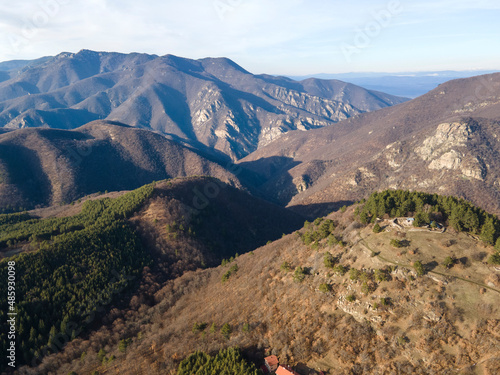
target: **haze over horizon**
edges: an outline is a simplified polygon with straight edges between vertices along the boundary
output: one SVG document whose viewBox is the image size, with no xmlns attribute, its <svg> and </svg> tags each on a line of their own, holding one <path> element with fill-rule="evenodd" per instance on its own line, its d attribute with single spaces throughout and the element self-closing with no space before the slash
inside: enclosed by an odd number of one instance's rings
<svg viewBox="0 0 500 375">
<path fill-rule="evenodd" d="M 430 71 L 451 70 L 499 70 L 500 50 L 498 44 L 500 29 L 497 22 L 500 11 L 500 3 L 490 0 L 475 1 L 457 0 L 422 1 L 417 4 L 401 0 L 361 0 L 350 3 L 295 0 L 269 3 L 262 0 L 221 0 L 177 2 L 152 0 L 146 4 L 129 1 L 105 0 L 76 1 L 60 0 L 28 0 L 21 3 L 0 4 L 0 61 L 37 58 L 62 52 L 77 52 L 82 49 L 123 52 L 140 52 L 160 55 L 171 54 L 189 58 L 228 57 L 252 72 L 286 75 L 307 75 L 321 73 Z"/>
</svg>

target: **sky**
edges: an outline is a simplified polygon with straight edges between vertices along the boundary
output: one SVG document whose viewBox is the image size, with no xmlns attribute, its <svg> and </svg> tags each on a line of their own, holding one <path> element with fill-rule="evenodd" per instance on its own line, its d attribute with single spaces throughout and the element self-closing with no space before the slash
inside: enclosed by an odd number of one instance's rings
<svg viewBox="0 0 500 375">
<path fill-rule="evenodd" d="M 262 73 L 288 75 L 303 75 L 321 73 L 431 71 L 448 70 L 500 70 L 500 0 L 424 0 L 420 1 L 400 0 L 204 0 L 32 0 L 12 1 L 0 0 L 0 61 L 35 58 L 84 49 L 119 52 L 140 52 L 160 55 L 171 54 L 189 58 L 228 57 L 253 73 Z"/>
</svg>

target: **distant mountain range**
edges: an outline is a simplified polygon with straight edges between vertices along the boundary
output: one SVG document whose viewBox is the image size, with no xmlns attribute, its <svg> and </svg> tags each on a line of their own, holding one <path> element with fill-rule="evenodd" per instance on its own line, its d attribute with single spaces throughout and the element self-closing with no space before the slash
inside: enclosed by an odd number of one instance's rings
<svg viewBox="0 0 500 375">
<path fill-rule="evenodd" d="M 0 63 L 0 126 L 11 129 L 30 127 L 45 127 L 63 129 L 73 129 L 94 120 L 110 120 L 175 136 L 191 144 L 221 151 L 234 160 L 245 156 L 291 130 L 305 130 L 327 126 L 362 113 L 401 103 L 407 99 L 368 90 L 336 80 L 310 79 L 298 82 L 288 78 L 265 75 L 253 75 L 229 59 L 213 58 L 194 60 L 169 55 L 123 54 L 83 50 L 78 53 L 65 53 L 32 61 L 15 61 Z"/>
<path fill-rule="evenodd" d="M 362 198 L 374 190 L 401 188 L 461 196 L 490 211 L 500 213 L 500 144 L 498 140 L 500 117 L 500 73 L 449 81 L 428 93 L 410 101 L 335 80 L 306 79 L 299 82 L 287 78 L 252 74 L 225 58 L 193 60 L 170 56 L 92 52 L 84 50 L 76 54 L 65 53 L 32 61 L 17 61 L 0 64 L 0 71 L 8 77 L 0 85 L 0 208 L 9 210 L 69 202 L 95 192 L 133 189 L 151 181 L 180 176 L 210 175 L 312 217 Z M 236 174 L 233 162 L 240 167 Z"/>
<path fill-rule="evenodd" d="M 422 95 L 434 89 L 439 85 L 450 80 L 494 73 L 498 71 L 477 70 L 475 71 L 439 71 L 417 72 L 385 73 L 355 73 L 333 74 L 321 74 L 291 77 L 290 78 L 298 80 L 302 80 L 313 77 L 323 79 L 336 79 L 355 84 L 370 90 L 376 90 L 392 94 L 410 98 L 414 98 Z"/>
<path fill-rule="evenodd" d="M 251 74 L 226 58 L 191 60 L 177 57 L 83 51 L 35 60 L 0 63 L 0 211 L 31 211 L 0 215 L 0 274 L 16 272 L 17 374 L 178 374 L 184 358 L 198 366 L 222 348 L 237 347 L 258 367 L 270 353 L 303 373 L 368 374 L 385 373 L 412 374 L 475 373 L 498 374 L 500 225 L 498 218 L 449 195 L 465 198 L 494 214 L 500 214 L 500 73 L 449 81 L 412 101 L 338 81 L 310 78 L 297 82 L 288 78 Z M 8 312 L 10 300 L 0 299 L 0 348 L 7 353 Z M 430 192 L 430 196 L 398 192 L 394 189 Z M 0 295 L 8 294 L 8 283 L 0 284 Z M 415 229 L 408 215 L 424 224 Z M 389 190 L 365 200 L 374 191 Z"/>
<path fill-rule="evenodd" d="M 292 132 L 241 160 L 241 165 L 259 172 L 267 181 L 260 187 L 283 203 L 305 211 L 313 216 L 320 212 L 328 212 L 345 202 L 361 199 L 374 190 L 390 188 L 395 189 L 400 188 L 461 196 L 493 212 L 500 213 L 500 142 L 498 138 L 500 127 L 500 73 L 450 81 L 425 95 L 403 104 L 346 120 L 333 127 L 302 132 Z"/>
</svg>

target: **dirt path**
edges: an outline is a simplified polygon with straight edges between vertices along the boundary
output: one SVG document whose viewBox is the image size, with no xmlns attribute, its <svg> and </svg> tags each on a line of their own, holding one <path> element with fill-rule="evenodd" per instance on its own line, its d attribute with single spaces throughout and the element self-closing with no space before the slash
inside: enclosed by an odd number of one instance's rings
<svg viewBox="0 0 500 375">
<path fill-rule="evenodd" d="M 362 245 L 373 254 L 380 260 L 395 265 L 408 268 L 412 268 L 414 266 L 396 262 L 388 259 L 375 252 L 366 242 L 364 238 L 363 239 L 358 231 L 359 239 L 354 245 L 359 243 Z M 494 288 L 484 284 L 457 276 L 443 273 L 435 271 L 428 271 L 427 274 L 434 274 L 442 276 L 449 278 L 453 278 L 472 284 L 491 290 L 500 294 L 500 290 Z"/>
</svg>

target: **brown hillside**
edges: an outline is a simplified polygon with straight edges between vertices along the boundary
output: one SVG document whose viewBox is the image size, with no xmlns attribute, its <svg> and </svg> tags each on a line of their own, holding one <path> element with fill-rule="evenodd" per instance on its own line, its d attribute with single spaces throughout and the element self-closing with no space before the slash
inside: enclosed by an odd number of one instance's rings
<svg viewBox="0 0 500 375">
<path fill-rule="evenodd" d="M 222 259 L 245 253 L 298 228 L 302 226 L 304 218 L 288 210 L 254 197 L 245 192 L 230 186 L 214 178 L 206 177 L 189 177 L 165 181 L 157 184 L 154 195 L 140 212 L 131 218 L 131 222 L 138 230 L 157 262 L 155 270 L 167 278 L 173 278 L 182 275 L 185 271 L 220 265 Z"/>
<path fill-rule="evenodd" d="M 50 129 L 22 129 L 0 134 L 0 209 L 31 208 L 35 205 L 52 205 L 72 201 L 86 195 L 107 190 L 111 191 L 130 190 L 155 180 L 162 180 L 166 178 L 196 175 L 210 175 L 237 186 L 242 186 L 235 174 L 193 150 L 153 132 L 142 130 L 117 123 L 102 121 L 97 121 L 71 131 Z"/>
<path fill-rule="evenodd" d="M 498 194 L 498 154 L 500 147 L 497 141 L 500 115 L 500 73 L 447 82 L 427 94 L 408 102 L 341 122 L 335 126 L 306 132 L 294 132 L 242 159 L 241 164 L 262 174 L 268 180 L 262 187 L 282 202 L 289 205 L 310 207 L 315 204 L 330 205 L 330 211 L 335 202 L 357 200 L 373 189 L 396 187 L 459 195 L 472 200 L 477 204 L 500 213 Z M 432 146 L 432 138 L 440 139 L 441 144 Z"/>
<path fill-rule="evenodd" d="M 338 374 L 375 374 L 379 373 L 418 374 L 497 374 L 500 369 L 498 355 L 500 342 L 498 312 L 500 289 L 497 270 L 481 261 L 493 251 L 465 234 L 439 233 L 426 230 L 390 230 L 374 235 L 370 226 L 365 228 L 352 222 L 353 207 L 344 214 L 337 213 L 331 216 L 336 225 L 333 233 L 344 245 L 322 240 L 317 249 L 303 245 L 298 232 L 235 259 L 231 264 L 212 269 L 193 271 L 163 285 L 149 305 L 137 303 L 125 311 L 113 311 L 109 318 L 110 324 L 84 340 L 79 339 L 69 345 L 63 353 L 49 358 L 37 371 L 52 369 L 53 373 L 64 374 L 71 370 L 81 374 L 97 370 L 102 374 L 173 374 L 180 360 L 195 350 L 213 352 L 228 346 L 239 345 L 253 359 L 260 363 L 266 350 L 279 356 L 282 363 Z M 97 363 L 96 354 L 101 348 L 116 356 L 116 360 L 104 365 Z M 404 235 L 408 243 L 408 248 L 396 249 L 389 245 L 390 240 Z M 461 261 L 450 269 L 440 266 L 447 255 L 455 255 Z M 411 264 L 417 260 L 424 264 L 428 273 L 418 277 Z M 118 351 L 118 340 L 131 337 L 132 343 L 124 353 Z M 324 261 L 324 252 L 330 252 L 335 268 L 326 268 Z M 226 322 L 233 328 L 228 340 L 219 331 Z M 301 282 L 294 281 L 294 269 L 299 266 L 305 271 Z M 322 221 L 300 230 L 301 234 L 321 228 Z M 351 272 L 341 275 L 338 264 L 358 271 L 356 276 Z M 230 269 L 232 274 L 223 282 L 223 277 Z"/>
</svg>

